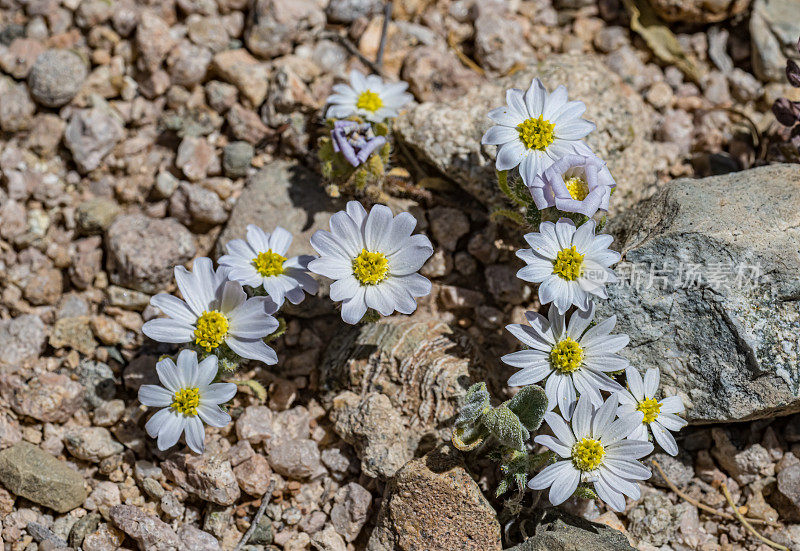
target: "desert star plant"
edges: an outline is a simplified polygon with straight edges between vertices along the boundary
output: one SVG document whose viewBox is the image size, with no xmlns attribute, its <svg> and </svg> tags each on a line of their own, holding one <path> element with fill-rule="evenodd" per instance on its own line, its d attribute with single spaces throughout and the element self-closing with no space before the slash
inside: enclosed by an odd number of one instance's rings
<svg viewBox="0 0 800 551">
<path fill-rule="evenodd" d="M 327 98 L 326 102 L 329 106 L 325 116 L 330 119 L 342 119 L 352 116 L 362 117 L 368 121 L 378 123 L 398 115 L 400 109 L 412 99 L 411 94 L 407 93 L 408 84 L 404 82 L 386 83 L 378 75 L 371 75 L 365 76 L 354 69 L 350 74 L 350 84 L 335 84 L 332 89 L 334 93 Z"/>
<path fill-rule="evenodd" d="M 272 315 L 278 308 L 269 297 L 256 297 L 248 298 L 239 282 L 227 280 L 227 268 L 214 270 L 210 259 L 203 257 L 195 260 L 192 272 L 181 266 L 175 267 L 175 278 L 183 300 L 163 292 L 152 297 L 150 303 L 169 317 L 150 320 L 142 326 L 143 333 L 154 340 L 167 343 L 192 343 L 207 353 L 219 355 L 224 344 L 241 358 L 257 360 L 269 365 L 277 363 L 277 354 L 262 339 L 278 329 L 279 323 Z"/>
<path fill-rule="evenodd" d="M 221 410 L 219 405 L 231 400 L 237 391 L 234 383 L 213 382 L 218 373 L 217 357 L 211 354 L 199 363 L 196 352 L 189 350 L 182 350 L 177 357 L 177 363 L 168 357 L 157 363 L 156 369 L 161 385 L 141 385 L 138 395 L 139 401 L 146 406 L 162 408 L 149 419 L 145 426 L 148 435 L 157 439 L 157 447 L 163 451 L 175 445 L 184 433 L 187 446 L 197 453 L 203 453 L 205 431 L 203 423 L 216 427 L 222 427 L 228 424 L 231 419 L 228 413 Z"/>
<path fill-rule="evenodd" d="M 619 416 L 635 411 L 642 412 L 644 417 L 640 426 L 636 428 L 629 437 L 640 440 L 647 440 L 649 431 L 662 449 L 670 455 L 677 455 L 679 450 L 674 437 L 670 431 L 678 431 L 688 423 L 677 415 L 685 410 L 682 400 L 679 396 L 668 396 L 659 401 L 655 399 L 660 380 L 660 371 L 657 367 L 646 370 L 644 380 L 635 367 L 629 366 L 626 370 L 626 378 L 629 391 L 622 390 L 619 394 L 620 403 L 619 410 Z"/>
<path fill-rule="evenodd" d="M 526 92 L 518 89 L 509 89 L 506 94 L 507 105 L 490 111 L 488 116 L 496 124 L 483 135 L 481 144 L 498 145 L 496 169 L 503 172 L 517 167 L 524 183 L 529 186 L 533 184 L 534 179 L 556 161 L 566 155 L 584 150 L 578 148 L 583 138 L 595 129 L 595 124 L 581 118 L 587 107 L 581 101 L 568 101 L 568 93 L 564 86 L 557 87 L 552 93 L 548 93 L 541 81 L 536 77 Z"/>
<path fill-rule="evenodd" d="M 311 244 L 320 256 L 307 265 L 312 272 L 335 280 L 330 289 L 330 299 L 342 302 L 342 319 L 349 324 L 359 323 L 370 307 L 386 317 L 396 311 L 406 314 L 413 313 L 417 308 L 416 298 L 430 294 L 431 282 L 417 272 L 433 253 L 433 248 L 428 238 L 421 234 L 411 235 L 417 221 L 408 212 L 393 216 L 389 207 L 375 204 L 369 214 L 359 202 L 351 201 L 346 206 L 346 210 L 334 214 L 330 221 L 330 232 L 320 229 L 311 237 Z"/>
<path fill-rule="evenodd" d="M 651 471 L 637 460 L 653 452 L 653 445 L 647 441 L 625 439 L 641 424 L 644 414 L 636 410 L 617 418 L 618 398 L 615 393 L 598 408 L 594 407 L 588 396 L 580 396 L 569 424 L 560 415 L 550 412 L 545 415 L 545 420 L 555 436 L 539 435 L 533 439 L 537 443 L 545 446 L 562 458 L 558 462 L 545 468 L 529 482 L 529 488 L 541 490 L 549 487 L 549 499 L 553 505 L 560 505 L 575 492 L 581 483 L 591 484 L 598 496 L 614 510 L 621 512 L 625 509 L 625 495 L 638 500 L 642 493 L 636 481 L 649 479 Z"/>
<path fill-rule="evenodd" d="M 534 178 L 528 185 L 536 207 L 542 210 L 553 207 L 564 213 L 578 213 L 590 218 L 599 210 L 608 212 L 610 196 L 616 184 L 604 162 L 593 155 L 588 156 L 584 155 L 569 154 L 556 161 L 542 173 Z"/>
<path fill-rule="evenodd" d="M 574 311 L 567 325 L 565 315 L 558 312 L 556 307 L 551 305 L 547 318 L 535 312 L 525 312 L 529 325 L 510 324 L 505 328 L 530 349 L 504 355 L 501 360 L 507 364 L 521 369 L 508 379 L 509 386 L 522 386 L 534 384 L 546 380 L 545 389 L 548 399 L 548 410 L 558 405 L 563 415 L 568 415 L 578 395 L 587 396 L 596 407 L 604 402 L 600 390 L 612 392 L 623 391 L 622 387 L 606 373 L 623 371 L 629 363 L 617 353 L 629 343 L 628 335 L 611 335 L 616 321 L 615 315 L 590 327 L 594 318 L 594 304 L 585 311 Z"/>
<path fill-rule="evenodd" d="M 246 240 L 236 239 L 229 241 L 225 246 L 227 253 L 219 259 L 219 264 L 228 268 L 227 278 L 255 288 L 262 286 L 264 290 L 280 309 L 286 299 L 293 304 L 299 304 L 304 299 L 305 293 L 314 294 L 318 291 L 318 282 L 308 274 L 308 264 L 314 257 L 310 255 L 303 255 L 286 258 L 287 253 L 292 241 L 291 233 L 278 226 L 270 235 L 256 225 L 250 224 L 246 230 Z"/>
<path fill-rule="evenodd" d="M 595 235 L 595 222 L 591 219 L 577 228 L 572 220 L 562 218 L 555 223 L 543 222 L 540 226 L 540 232 L 526 234 L 524 238 L 532 248 L 518 250 L 516 255 L 528 264 L 517 272 L 517 276 L 526 281 L 539 283 L 539 297 L 542 304 L 553 303 L 562 315 L 573 305 L 582 310 L 588 310 L 592 296 L 606 298 L 605 284 L 618 281 L 610 266 L 620 260 L 620 254 L 607 248 L 614 239 L 608 235 Z"/>
</svg>

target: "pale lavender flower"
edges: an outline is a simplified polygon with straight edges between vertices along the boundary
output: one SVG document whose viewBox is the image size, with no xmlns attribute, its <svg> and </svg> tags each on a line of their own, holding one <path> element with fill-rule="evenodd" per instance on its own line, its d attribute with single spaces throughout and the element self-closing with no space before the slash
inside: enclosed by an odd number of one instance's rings
<svg viewBox="0 0 800 551">
<path fill-rule="evenodd" d="M 616 184 L 605 163 L 594 155 L 569 154 L 556 161 L 541 174 L 535 177 L 528 186 L 535 203 L 540 210 L 554 206 L 562 212 L 570 212 L 583 214 L 590 218 L 599 210 L 607 211 L 612 190 Z"/>
<path fill-rule="evenodd" d="M 334 124 L 334 128 L 331 132 L 334 152 L 341 152 L 345 158 L 352 166 L 357 167 L 367 160 L 374 152 L 386 143 L 386 138 L 382 136 L 375 136 L 369 123 L 360 124 L 354 121 L 346 120 L 336 120 Z"/>
</svg>

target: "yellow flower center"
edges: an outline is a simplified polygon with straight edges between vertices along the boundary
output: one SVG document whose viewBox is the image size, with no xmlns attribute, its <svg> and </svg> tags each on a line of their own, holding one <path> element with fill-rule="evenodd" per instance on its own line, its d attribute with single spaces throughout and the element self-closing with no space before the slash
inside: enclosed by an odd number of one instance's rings
<svg viewBox="0 0 800 551">
<path fill-rule="evenodd" d="M 589 438 L 583 438 L 581 441 L 576 443 L 572 449 L 572 460 L 575 467 L 581 471 L 592 471 L 599 467 L 606 453 L 600 441 Z"/>
<path fill-rule="evenodd" d="M 550 351 L 550 360 L 552 368 L 563 374 L 568 374 L 577 370 L 582 364 L 584 354 L 582 349 L 578 342 L 568 337 L 556 343 L 558 344 Z"/>
<path fill-rule="evenodd" d="M 546 120 L 541 115 L 537 118 L 528 118 L 516 127 L 519 132 L 520 139 L 528 148 L 543 151 L 554 142 L 554 129 L 555 125 Z"/>
<path fill-rule="evenodd" d="M 279 254 L 273 252 L 271 248 L 266 252 L 260 252 L 252 261 L 258 273 L 265 277 L 279 275 L 283 273 L 283 264 L 287 259 Z"/>
<path fill-rule="evenodd" d="M 582 265 L 584 256 L 578 253 L 574 245 L 568 249 L 563 249 L 557 253 L 557 256 L 554 262 L 553 273 L 558 275 L 564 280 L 573 281 L 582 275 Z"/>
<path fill-rule="evenodd" d="M 228 331 L 229 323 L 226 317 L 221 313 L 217 311 L 204 311 L 197 321 L 194 333 L 195 339 L 195 343 L 209 352 L 221 345 Z"/>
<path fill-rule="evenodd" d="M 362 251 L 352 262 L 353 272 L 357 280 L 363 285 L 373 285 L 379 283 L 385 279 L 389 269 L 388 260 L 384 254 L 379 252 L 370 252 L 363 248 Z"/>
<path fill-rule="evenodd" d="M 564 180 L 566 187 L 572 198 L 579 201 L 583 201 L 589 193 L 588 183 L 583 178 L 576 176 Z"/>
<path fill-rule="evenodd" d="M 185 416 L 193 416 L 197 415 L 197 410 L 200 399 L 199 388 L 183 388 L 174 394 L 173 401 L 171 405 L 172 408 Z"/>
<path fill-rule="evenodd" d="M 654 399 L 645 399 L 637 405 L 636 409 L 644 413 L 643 423 L 648 424 L 656 420 L 660 412 L 661 405 Z"/>
<path fill-rule="evenodd" d="M 359 95 L 356 105 L 358 109 L 363 109 L 373 113 L 382 107 L 383 103 L 379 95 L 368 89 Z"/>
</svg>

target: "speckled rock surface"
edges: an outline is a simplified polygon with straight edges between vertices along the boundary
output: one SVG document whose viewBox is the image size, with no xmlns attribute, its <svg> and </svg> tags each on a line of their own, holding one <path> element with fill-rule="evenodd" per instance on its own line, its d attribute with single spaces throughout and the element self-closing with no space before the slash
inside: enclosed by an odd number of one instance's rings
<svg viewBox="0 0 800 551">
<path fill-rule="evenodd" d="M 524 542 L 507 550 L 514 551 L 633 551 L 625 536 L 620 532 L 605 525 L 594 523 L 556 508 L 552 508 L 537 512 L 536 517 L 526 522 L 526 528 L 532 524 L 533 535 Z"/>
<path fill-rule="evenodd" d="M 14 494 L 59 512 L 66 512 L 80 506 L 87 496 L 82 475 L 63 462 L 38 447 L 26 442 L 21 442 L 1 452 L 0 453 L 0 483 Z"/>
<path fill-rule="evenodd" d="M 475 197 L 488 204 L 502 204 L 503 198 L 497 187 L 494 164 L 495 147 L 480 145 L 481 136 L 493 124 L 485 114 L 493 108 L 505 105 L 505 89 L 512 87 L 527 89 L 534 77 L 541 78 L 550 91 L 560 84 L 568 85 L 570 100 L 582 100 L 588 108 L 584 117 L 596 124 L 598 129 L 587 137 L 587 143 L 608 165 L 618 184 L 612 203 L 612 212 L 620 210 L 653 192 L 657 183 L 659 167 L 666 168 L 666 155 L 660 144 L 651 141 L 654 128 L 654 112 L 598 58 L 590 56 L 554 55 L 541 62 L 532 61 L 522 70 L 509 77 L 485 82 L 471 88 L 458 99 L 441 103 L 426 102 L 411 108 L 396 121 L 396 128 L 399 138 L 433 165 Z"/>
<path fill-rule="evenodd" d="M 623 284 L 609 286 L 609 300 L 598 303 L 598 316 L 618 315 L 617 330 L 631 336 L 631 345 L 621 352 L 642 370 L 659 366 L 665 393 L 678 392 L 687 404 L 687 418 L 694 422 L 722 422 L 779 415 L 800 410 L 800 330 L 800 229 L 800 171 L 794 165 L 775 165 L 702 180 L 677 179 L 610 228 L 623 239 L 615 245 L 622 248 L 623 261 L 615 268 Z"/>
<path fill-rule="evenodd" d="M 389 483 L 376 527 L 371 534 L 366 551 L 452 551 L 498 551 L 502 549 L 499 524 L 495 512 L 482 494 L 479 488 L 459 462 L 458 453 L 452 447 L 444 446 L 404 466 Z"/>
</svg>

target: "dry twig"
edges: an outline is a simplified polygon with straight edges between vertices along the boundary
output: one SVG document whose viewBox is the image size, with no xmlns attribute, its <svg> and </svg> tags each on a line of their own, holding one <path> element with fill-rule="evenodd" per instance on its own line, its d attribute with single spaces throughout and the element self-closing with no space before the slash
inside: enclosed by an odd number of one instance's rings
<svg viewBox="0 0 800 551">
<path fill-rule="evenodd" d="M 730 520 L 734 520 L 737 518 L 723 511 L 717 510 L 689 496 L 677 488 L 674 483 L 670 480 L 656 460 L 652 459 L 650 461 L 656 468 L 672 492 L 676 494 L 681 498 L 698 508 L 708 513 Z M 779 523 L 763 519 L 747 518 L 746 520 L 753 524 L 762 524 L 774 527 L 782 527 Z"/>
<path fill-rule="evenodd" d="M 471 69 L 481 75 L 485 75 L 485 71 L 474 61 L 467 56 L 460 48 L 457 42 L 455 33 L 450 32 L 447 37 L 447 43 L 461 61 L 463 63 Z"/>
<path fill-rule="evenodd" d="M 275 482 L 271 481 L 269 486 L 262 499 L 261 505 L 254 516 L 249 528 L 237 545 L 234 549 L 234 551 L 240 551 L 245 544 L 249 541 L 255 531 L 258 524 L 264 514 L 275 486 Z"/>
<path fill-rule="evenodd" d="M 751 524 L 739 511 L 733 500 L 727 487 L 724 482 L 720 482 L 720 487 L 729 505 L 733 510 L 736 517 L 743 526 L 753 535 L 765 544 L 775 549 L 782 551 L 789 551 L 788 548 L 769 539 L 759 533 Z"/>
</svg>

